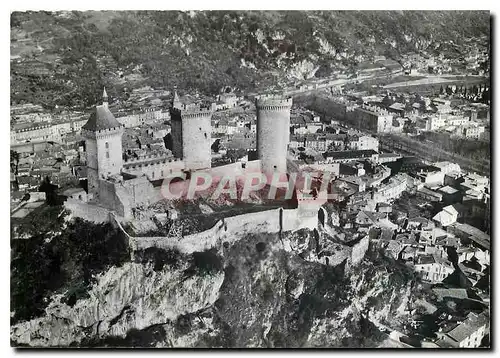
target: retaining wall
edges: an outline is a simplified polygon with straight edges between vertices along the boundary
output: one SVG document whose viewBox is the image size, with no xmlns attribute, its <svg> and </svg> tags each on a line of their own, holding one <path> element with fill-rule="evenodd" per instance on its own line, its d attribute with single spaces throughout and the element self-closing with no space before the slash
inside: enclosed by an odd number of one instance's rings
<svg viewBox="0 0 500 358">
<path fill-rule="evenodd" d="M 270 233 L 278 233 L 280 230 L 280 211 L 283 210 L 282 217 L 282 231 L 291 231 L 310 226 L 308 223 L 305 227 L 298 218 L 298 209 L 285 210 L 280 208 L 260 212 L 251 213 L 230 217 L 220 220 L 211 228 L 202 232 L 186 236 L 181 239 L 174 237 L 133 237 L 129 236 L 130 243 L 133 250 L 142 250 L 152 247 L 167 249 L 175 249 L 183 253 L 189 254 L 198 251 L 204 251 L 226 242 L 232 243 L 240 239 L 247 234 Z"/>
</svg>

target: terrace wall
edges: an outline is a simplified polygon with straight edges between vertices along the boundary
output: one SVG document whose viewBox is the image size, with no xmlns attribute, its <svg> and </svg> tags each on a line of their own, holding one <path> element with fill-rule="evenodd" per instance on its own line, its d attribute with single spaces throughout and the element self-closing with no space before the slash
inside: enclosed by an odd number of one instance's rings
<svg viewBox="0 0 500 358">
<path fill-rule="evenodd" d="M 150 247 L 166 249 L 175 249 L 182 253 L 188 254 L 199 251 L 204 251 L 226 242 L 232 243 L 240 239 L 247 234 L 270 233 L 277 233 L 281 231 L 291 231 L 306 227 L 310 229 L 311 223 L 310 219 L 305 222 L 298 219 L 299 209 L 292 209 L 286 210 L 279 208 L 270 210 L 239 215 L 225 218 L 219 221 L 211 228 L 202 232 L 185 236 L 180 240 L 176 237 L 133 237 L 127 234 L 132 250 L 144 250 Z M 116 218 L 114 218 L 115 222 L 124 231 Z"/>
</svg>

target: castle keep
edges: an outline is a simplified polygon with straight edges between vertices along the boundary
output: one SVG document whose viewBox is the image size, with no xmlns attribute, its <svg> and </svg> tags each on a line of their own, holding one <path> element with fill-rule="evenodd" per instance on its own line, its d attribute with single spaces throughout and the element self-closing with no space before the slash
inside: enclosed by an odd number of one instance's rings
<svg viewBox="0 0 500 358">
<path fill-rule="evenodd" d="M 257 154 L 258 158 L 261 162 L 262 171 L 267 173 L 278 172 L 282 173 L 286 172 L 286 163 L 289 138 L 290 116 L 290 110 L 292 106 L 292 98 L 285 99 L 277 96 L 263 96 L 256 99 L 255 103 L 257 111 Z"/>
<path fill-rule="evenodd" d="M 82 128 L 82 134 L 86 139 L 85 144 L 86 144 L 88 176 L 88 192 L 89 196 L 97 199 L 99 191 L 99 180 L 113 175 L 120 174 L 123 166 L 122 149 L 122 145 L 123 125 L 118 122 L 108 108 L 108 99 L 105 89 L 103 95 L 103 104 L 96 106 L 95 110 L 91 115 L 88 121 Z"/>
<path fill-rule="evenodd" d="M 211 108 L 206 108 L 200 105 L 186 105 L 181 103 L 176 92 L 175 94 L 173 104 L 170 111 L 171 119 L 171 132 L 173 143 L 173 153 L 176 158 L 183 160 L 186 170 L 193 170 L 206 169 L 211 167 L 211 122 L 212 112 Z"/>
</svg>

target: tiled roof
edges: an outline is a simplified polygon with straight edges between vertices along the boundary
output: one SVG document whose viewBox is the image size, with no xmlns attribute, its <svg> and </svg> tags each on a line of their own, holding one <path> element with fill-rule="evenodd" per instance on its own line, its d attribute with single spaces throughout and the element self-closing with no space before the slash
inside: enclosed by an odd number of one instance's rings
<svg viewBox="0 0 500 358">
<path fill-rule="evenodd" d="M 91 115 L 89 119 L 86 124 L 81 128 L 89 131 L 96 131 L 118 127 L 123 126 L 116 119 L 107 106 L 101 105 L 97 105 L 95 111 Z"/>
<path fill-rule="evenodd" d="M 488 316 L 484 312 L 479 315 L 477 315 L 471 312 L 467 317 L 467 319 L 462 323 L 458 325 L 447 333 L 447 335 L 457 342 L 461 342 L 471 335 L 475 331 L 482 326 L 487 324 L 489 320 Z"/>
<path fill-rule="evenodd" d="M 377 154 L 377 152 L 373 150 L 355 150 L 353 151 L 329 152 L 324 153 L 323 155 L 325 158 L 342 159 L 347 159 L 362 158 L 369 157 L 373 155 Z"/>
</svg>

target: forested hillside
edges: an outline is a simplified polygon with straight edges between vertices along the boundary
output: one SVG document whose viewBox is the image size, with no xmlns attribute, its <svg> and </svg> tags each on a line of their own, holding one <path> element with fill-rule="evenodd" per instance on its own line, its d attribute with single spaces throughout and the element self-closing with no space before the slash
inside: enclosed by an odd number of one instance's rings
<svg viewBox="0 0 500 358">
<path fill-rule="evenodd" d="M 429 53 L 452 51 L 460 51 L 460 43 L 466 39 L 488 37 L 490 29 L 489 12 L 377 11 L 266 11 L 205 11 L 201 12 L 154 11 L 97 12 L 13 12 L 11 18 L 11 103 L 33 102 L 51 108 L 56 105 L 65 106 L 87 107 L 95 104 L 103 85 L 107 85 L 113 98 L 125 98 L 127 89 L 147 84 L 153 86 L 191 90 L 195 89 L 207 93 L 217 92 L 223 85 L 233 85 L 245 90 L 283 84 L 287 81 L 315 76 L 328 76 L 333 69 L 347 69 L 355 67 L 360 61 L 370 61 L 377 54 L 397 60 L 402 53 L 425 50 Z"/>
</svg>

